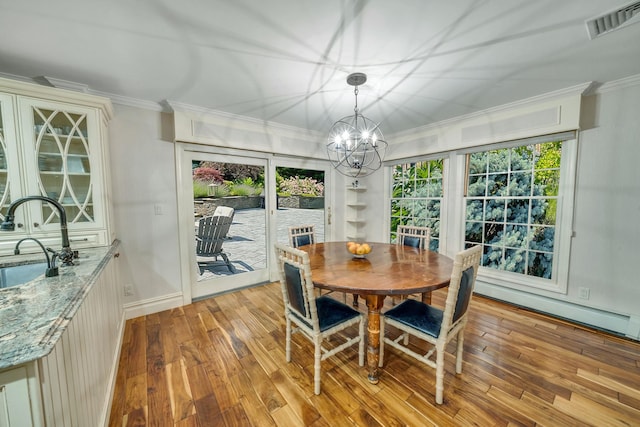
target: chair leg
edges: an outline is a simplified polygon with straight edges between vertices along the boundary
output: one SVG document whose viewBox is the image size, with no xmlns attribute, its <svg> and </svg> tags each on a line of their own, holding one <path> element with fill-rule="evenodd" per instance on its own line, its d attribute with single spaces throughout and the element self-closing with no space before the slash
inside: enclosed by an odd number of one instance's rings
<svg viewBox="0 0 640 427">
<path fill-rule="evenodd" d="M 322 339 L 316 336 L 315 340 L 314 363 L 314 392 L 316 395 L 320 395 L 321 385 L 321 377 L 320 379 L 321 371 L 321 345 Z"/>
<path fill-rule="evenodd" d="M 358 307 L 358 301 L 359 295 L 354 293 L 353 298 L 352 306 L 356 308 Z"/>
<path fill-rule="evenodd" d="M 437 345 L 436 348 L 436 404 L 443 404 L 444 376 L 444 345 Z"/>
<path fill-rule="evenodd" d="M 464 329 L 463 329 L 459 331 L 457 338 L 457 342 L 456 363 L 456 373 L 458 374 L 462 373 L 462 365 L 463 353 L 464 333 Z"/>
<path fill-rule="evenodd" d="M 235 268 L 231 263 L 228 258 L 228 256 L 224 253 L 219 254 L 221 255 L 228 268 L 230 272 L 235 274 Z"/>
<path fill-rule="evenodd" d="M 291 344 L 292 326 L 291 321 L 286 314 L 286 342 L 285 346 L 286 352 L 286 360 L 287 362 L 291 362 Z"/>
</svg>

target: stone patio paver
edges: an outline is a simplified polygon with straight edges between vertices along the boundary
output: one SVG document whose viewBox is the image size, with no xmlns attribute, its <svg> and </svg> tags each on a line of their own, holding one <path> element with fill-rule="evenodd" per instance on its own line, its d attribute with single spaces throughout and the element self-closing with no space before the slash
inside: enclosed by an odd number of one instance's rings
<svg viewBox="0 0 640 427">
<path fill-rule="evenodd" d="M 236 270 L 236 274 L 243 272 L 266 268 L 267 252 L 274 249 L 265 247 L 265 208 L 236 210 L 228 235 L 231 238 L 223 243 L 223 249 Z M 315 224 L 316 239 L 320 242 L 324 241 L 324 209 L 296 209 L 282 208 L 277 210 L 277 242 L 288 244 L 288 227 L 296 225 Z M 217 262 L 211 263 L 205 267 L 201 266 L 201 280 L 209 278 L 213 275 L 232 275 L 220 257 Z"/>
</svg>

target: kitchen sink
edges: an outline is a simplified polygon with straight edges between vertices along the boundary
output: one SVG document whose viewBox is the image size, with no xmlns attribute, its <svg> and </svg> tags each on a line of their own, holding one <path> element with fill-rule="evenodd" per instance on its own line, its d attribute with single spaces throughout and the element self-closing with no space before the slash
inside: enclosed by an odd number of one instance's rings
<svg viewBox="0 0 640 427">
<path fill-rule="evenodd" d="M 33 263 L 5 266 L 0 266 L 0 288 L 6 288 L 23 284 L 32 281 L 40 276 L 44 276 L 47 266 L 47 262 L 37 262 Z"/>
</svg>

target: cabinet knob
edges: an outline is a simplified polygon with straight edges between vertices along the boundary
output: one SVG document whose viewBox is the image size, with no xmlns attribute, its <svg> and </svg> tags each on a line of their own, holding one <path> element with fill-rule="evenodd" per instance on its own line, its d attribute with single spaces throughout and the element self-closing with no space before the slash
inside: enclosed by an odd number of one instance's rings
<svg viewBox="0 0 640 427">
<path fill-rule="evenodd" d="M 34 228 L 38 228 L 39 227 L 39 223 L 35 222 L 34 221 L 33 226 Z"/>
<path fill-rule="evenodd" d="M 16 224 L 18 228 L 23 228 L 24 225 L 22 223 L 18 223 Z"/>
</svg>

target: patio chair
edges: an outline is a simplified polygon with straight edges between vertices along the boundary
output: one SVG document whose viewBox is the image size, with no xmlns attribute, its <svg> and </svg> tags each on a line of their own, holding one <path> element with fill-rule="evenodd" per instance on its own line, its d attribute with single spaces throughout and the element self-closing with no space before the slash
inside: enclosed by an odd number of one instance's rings
<svg viewBox="0 0 640 427">
<path fill-rule="evenodd" d="M 444 374 L 444 352 L 447 344 L 452 338 L 457 337 L 456 361 L 455 370 L 458 375 L 462 372 L 463 338 L 464 331 L 467 321 L 467 316 L 482 252 L 482 247 L 478 245 L 457 254 L 455 259 L 444 310 L 432 306 L 413 299 L 407 299 L 397 306 L 384 313 L 381 317 L 380 328 L 381 332 L 379 366 L 382 367 L 384 362 L 384 345 L 389 345 L 436 369 L 436 404 L 443 404 Z M 409 339 L 410 335 L 434 345 L 425 355 L 413 350 L 420 348 L 415 346 L 409 347 Z M 395 340 L 386 336 L 388 326 L 393 326 L 402 332 Z M 436 352 L 436 360 L 429 359 Z"/>
<path fill-rule="evenodd" d="M 291 362 L 291 337 L 294 332 L 301 332 L 314 344 L 314 391 L 316 395 L 320 394 L 321 370 L 321 361 L 357 343 L 359 344 L 359 365 L 364 366 L 365 319 L 364 315 L 349 306 L 326 296 L 315 298 L 308 253 L 304 251 L 280 244 L 275 244 L 275 249 L 284 303 L 286 326 L 286 361 Z M 336 334 L 343 338 L 338 338 L 338 342 L 344 338 L 344 342 L 339 345 L 332 339 L 332 348 L 324 348 L 323 342 Z M 347 328 L 358 325 L 358 333 L 355 337 L 351 332 L 344 332 Z"/>
<path fill-rule="evenodd" d="M 196 257 L 213 257 L 216 262 L 219 256 L 222 257 L 230 272 L 235 273 L 235 269 L 229 260 L 227 255 L 222 248 L 224 241 L 227 237 L 228 232 L 234 216 L 234 209 L 226 207 L 218 212 L 219 206 L 212 216 L 208 216 L 200 219 L 198 223 L 198 228 L 196 236 Z M 198 260 L 198 265 L 208 263 L 208 261 L 202 261 Z"/>
</svg>

